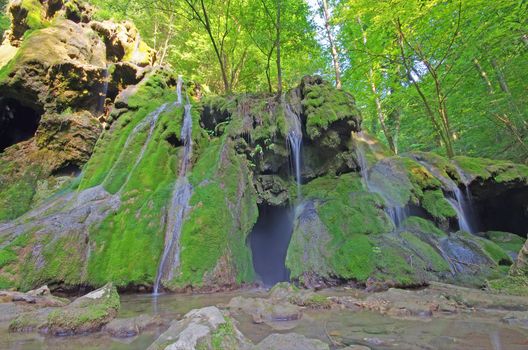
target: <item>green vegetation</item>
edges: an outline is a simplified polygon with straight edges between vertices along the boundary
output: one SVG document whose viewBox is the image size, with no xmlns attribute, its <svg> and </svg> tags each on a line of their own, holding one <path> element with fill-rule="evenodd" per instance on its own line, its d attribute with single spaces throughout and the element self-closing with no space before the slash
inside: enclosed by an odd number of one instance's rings
<svg viewBox="0 0 528 350">
<path fill-rule="evenodd" d="M 433 191 L 426 191 L 423 196 L 422 200 L 422 204 L 423 208 L 427 210 L 434 218 L 439 219 L 453 218 L 456 217 L 456 212 L 445 198 L 441 190 L 437 190 Z"/>
<path fill-rule="evenodd" d="M 245 244 L 246 238 L 257 219 L 256 195 L 252 186 L 247 160 L 234 152 L 230 139 L 225 136 L 220 139 L 211 140 L 208 146 L 200 155 L 189 177 L 193 190 L 190 204 L 192 208 L 182 228 L 180 244 L 181 248 L 179 275 L 170 283 L 176 287 L 183 287 L 190 285 L 199 287 L 207 283 L 239 283 L 252 281 L 254 276 L 250 251 Z"/>
</svg>

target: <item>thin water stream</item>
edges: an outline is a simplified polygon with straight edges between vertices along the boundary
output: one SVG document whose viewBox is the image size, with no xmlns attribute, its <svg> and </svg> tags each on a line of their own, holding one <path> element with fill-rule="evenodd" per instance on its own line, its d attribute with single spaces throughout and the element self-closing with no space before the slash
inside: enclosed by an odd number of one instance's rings
<svg viewBox="0 0 528 350">
<path fill-rule="evenodd" d="M 154 295 L 159 294 L 160 289 L 163 279 L 170 280 L 174 277 L 174 270 L 179 264 L 179 257 L 180 253 L 179 240 L 184 220 L 189 209 L 189 203 L 192 193 L 192 187 L 187 178 L 187 173 L 190 166 L 192 151 L 192 125 L 191 104 L 187 96 L 187 102 L 184 108 L 184 114 L 180 137 L 183 144 L 183 152 L 177 179 L 174 186 L 171 202 L 167 217 L 168 217 L 165 232 L 165 245 L 158 269 L 154 287 Z M 178 99 L 181 99 L 181 78 L 178 79 Z"/>
</svg>

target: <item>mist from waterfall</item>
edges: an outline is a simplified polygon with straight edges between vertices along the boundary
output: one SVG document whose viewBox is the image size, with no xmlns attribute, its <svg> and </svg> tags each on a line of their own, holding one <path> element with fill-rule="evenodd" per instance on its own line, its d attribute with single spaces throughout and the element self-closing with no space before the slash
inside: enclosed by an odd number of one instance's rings
<svg viewBox="0 0 528 350">
<path fill-rule="evenodd" d="M 184 220 L 189 210 L 189 203 L 192 193 L 192 187 L 187 178 L 187 173 L 189 169 L 192 155 L 192 123 L 191 104 L 187 96 L 187 101 L 184 107 L 184 115 L 180 135 L 180 139 L 183 144 L 183 152 L 178 175 L 178 178 L 175 183 L 170 204 L 165 232 L 165 238 L 164 251 L 159 265 L 154 287 L 154 294 L 158 295 L 161 284 L 163 278 L 170 280 L 174 277 L 174 270 L 179 264 L 180 252 L 179 241 Z M 178 80 L 179 89 L 177 89 L 178 95 L 178 99 L 181 100 L 181 87 L 182 81 L 180 76 Z"/>
</svg>

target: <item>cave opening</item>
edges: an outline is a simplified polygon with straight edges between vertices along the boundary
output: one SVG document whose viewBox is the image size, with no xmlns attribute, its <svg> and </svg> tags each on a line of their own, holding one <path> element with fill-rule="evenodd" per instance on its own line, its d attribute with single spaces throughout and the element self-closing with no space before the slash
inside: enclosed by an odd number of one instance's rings
<svg viewBox="0 0 528 350">
<path fill-rule="evenodd" d="M 42 115 L 30 107 L 25 106 L 13 99 L 0 99 L 0 152 L 13 145 L 31 138 L 35 135 Z"/>
<path fill-rule="evenodd" d="M 272 286 L 279 282 L 289 281 L 289 272 L 285 265 L 286 256 L 293 229 L 293 210 L 288 206 L 272 206 L 265 204 L 259 205 L 259 217 L 249 237 L 249 241 L 253 257 L 253 266 L 260 279 L 265 286 Z"/>
<path fill-rule="evenodd" d="M 495 196 L 490 196 L 484 199 L 477 199 L 472 202 L 473 210 L 478 214 L 478 227 L 480 232 L 493 231 L 501 231 L 513 233 L 523 237 L 527 237 L 528 231 L 528 188 L 522 188 L 520 189 L 511 189 L 504 191 L 497 191 L 499 194 Z"/>
</svg>

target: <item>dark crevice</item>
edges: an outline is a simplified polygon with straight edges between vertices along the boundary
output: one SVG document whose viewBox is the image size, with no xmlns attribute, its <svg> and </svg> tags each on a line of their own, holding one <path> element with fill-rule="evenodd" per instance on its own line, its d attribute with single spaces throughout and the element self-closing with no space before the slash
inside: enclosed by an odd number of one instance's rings
<svg viewBox="0 0 528 350">
<path fill-rule="evenodd" d="M 473 210 L 478 218 L 478 228 L 480 232 L 493 231 L 501 231 L 513 233 L 523 237 L 527 237 L 528 231 L 528 188 L 510 189 L 504 190 L 497 188 L 494 195 L 485 196 L 485 198 L 476 197 L 472 202 Z"/>
<path fill-rule="evenodd" d="M 289 272 L 285 265 L 285 260 L 293 229 L 293 210 L 288 206 L 281 206 L 259 205 L 259 217 L 249 237 L 249 241 L 253 257 L 253 264 L 254 268 L 264 285 L 271 286 L 279 282 L 289 281 Z"/>
<path fill-rule="evenodd" d="M 73 164 L 67 163 L 54 171 L 51 175 L 59 177 L 60 176 L 67 176 L 74 177 L 80 175 L 81 171 L 81 169 L 77 164 Z"/>
<path fill-rule="evenodd" d="M 38 127 L 41 117 L 40 113 L 29 107 L 24 106 L 14 99 L 0 99 L 0 152 L 3 152 L 6 148 L 23 141 L 26 141 L 34 136 Z"/>
<path fill-rule="evenodd" d="M 183 144 L 176 134 L 172 133 L 170 133 L 165 139 L 170 145 L 176 148 L 182 146 L 183 146 Z"/>
</svg>

